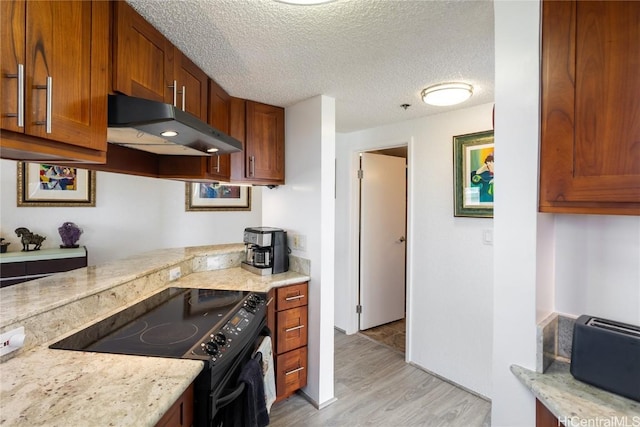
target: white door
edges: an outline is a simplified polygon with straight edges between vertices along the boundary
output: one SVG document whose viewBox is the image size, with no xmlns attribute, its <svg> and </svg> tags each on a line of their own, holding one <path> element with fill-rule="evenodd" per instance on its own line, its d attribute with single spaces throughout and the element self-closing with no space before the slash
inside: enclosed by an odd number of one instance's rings
<svg viewBox="0 0 640 427">
<path fill-rule="evenodd" d="M 360 225 L 360 331 L 369 328 L 404 318 L 405 312 L 405 244 L 406 200 L 406 162 L 404 158 L 362 152 L 361 161 L 362 176 L 361 181 Z"/>
</svg>

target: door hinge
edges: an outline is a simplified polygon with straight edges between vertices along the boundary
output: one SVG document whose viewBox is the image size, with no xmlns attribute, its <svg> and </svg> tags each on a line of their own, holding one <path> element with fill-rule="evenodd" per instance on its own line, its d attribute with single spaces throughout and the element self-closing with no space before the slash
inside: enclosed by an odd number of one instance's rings
<svg viewBox="0 0 640 427">
<path fill-rule="evenodd" d="M 362 312 L 362 306 L 358 304 L 356 307 L 356 312 L 357 314 L 361 314 Z"/>
<path fill-rule="evenodd" d="M 363 179 L 363 170 L 361 169 L 359 170 L 358 171 L 358 179 Z"/>
</svg>

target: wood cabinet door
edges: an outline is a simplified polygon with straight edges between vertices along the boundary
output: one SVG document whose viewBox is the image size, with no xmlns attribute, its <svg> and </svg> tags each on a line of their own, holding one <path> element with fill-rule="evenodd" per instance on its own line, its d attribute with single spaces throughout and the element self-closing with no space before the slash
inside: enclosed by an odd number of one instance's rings
<svg viewBox="0 0 640 427">
<path fill-rule="evenodd" d="M 230 110 L 231 98 L 226 91 L 210 78 L 209 81 L 209 124 L 215 128 L 229 135 L 230 121 Z M 215 155 L 210 158 L 210 175 L 215 178 L 218 178 L 224 181 L 229 181 L 231 174 L 231 165 L 230 154 Z"/>
<path fill-rule="evenodd" d="M 24 1 L 0 1 L 0 59 L 0 115 L 0 128 L 17 132 L 24 132 L 24 103 L 17 100 L 24 95 L 25 84 L 24 79 L 25 53 L 25 14 L 26 10 Z M 22 73 L 19 79 L 19 67 Z M 18 120 L 20 114 L 20 125 Z"/>
<path fill-rule="evenodd" d="M 231 181 L 236 182 L 248 182 L 245 172 L 246 126 L 245 127 L 246 119 L 246 100 L 239 98 L 231 97 L 230 102 L 229 125 L 229 135 L 241 142 L 243 148 L 242 152 L 230 154 L 230 167 Z"/>
<path fill-rule="evenodd" d="M 174 48 L 174 77 L 178 85 L 177 92 L 178 96 L 176 106 L 206 122 L 208 119 L 208 76 L 189 59 L 176 48 Z"/>
<path fill-rule="evenodd" d="M 247 100 L 246 107 L 245 176 L 250 179 L 265 180 L 275 183 L 284 183 L 284 109 Z"/>
<path fill-rule="evenodd" d="M 26 51 L 25 80 L 26 84 L 25 99 L 25 131 L 30 135 L 98 150 L 106 150 L 106 131 L 107 119 L 109 11 L 106 2 L 48 1 L 27 1 L 26 6 Z"/>
<path fill-rule="evenodd" d="M 637 45 L 640 38 L 640 2 L 608 1 L 544 1 L 543 6 L 542 29 L 542 106 L 540 176 L 540 211 L 547 212 L 640 215 L 640 96 L 640 50 Z"/>
<path fill-rule="evenodd" d="M 173 90 L 171 86 L 173 81 L 173 45 L 157 30 L 124 1 L 115 1 L 114 6 L 113 60 L 113 90 L 128 95 L 162 102 L 173 103 Z"/>
</svg>

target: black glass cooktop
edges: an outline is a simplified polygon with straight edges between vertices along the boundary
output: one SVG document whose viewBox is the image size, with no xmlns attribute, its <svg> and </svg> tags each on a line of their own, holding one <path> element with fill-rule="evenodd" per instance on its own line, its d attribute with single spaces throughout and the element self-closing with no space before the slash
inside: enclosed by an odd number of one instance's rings
<svg viewBox="0 0 640 427">
<path fill-rule="evenodd" d="M 171 288 L 150 298 L 61 341 L 51 346 L 52 348 L 110 353 L 170 357 L 182 357 L 192 347 L 210 333 L 212 329 L 221 327 L 243 302 L 250 292 Z"/>
</svg>

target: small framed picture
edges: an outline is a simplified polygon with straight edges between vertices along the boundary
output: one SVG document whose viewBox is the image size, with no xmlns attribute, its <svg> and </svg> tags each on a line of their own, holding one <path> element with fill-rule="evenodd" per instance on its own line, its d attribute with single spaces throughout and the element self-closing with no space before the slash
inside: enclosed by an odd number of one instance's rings
<svg viewBox="0 0 640 427">
<path fill-rule="evenodd" d="M 185 206 L 185 211 L 251 211 L 251 187 L 243 186 L 228 185 L 216 183 L 197 182 L 195 183 L 186 183 Z"/>
<path fill-rule="evenodd" d="M 96 201 L 96 172 L 74 167 L 39 163 L 17 162 L 17 206 L 22 207 L 95 207 Z"/>
<path fill-rule="evenodd" d="M 494 191 L 494 130 L 458 136 L 453 136 L 454 156 L 454 217 L 493 217 Z"/>
</svg>

